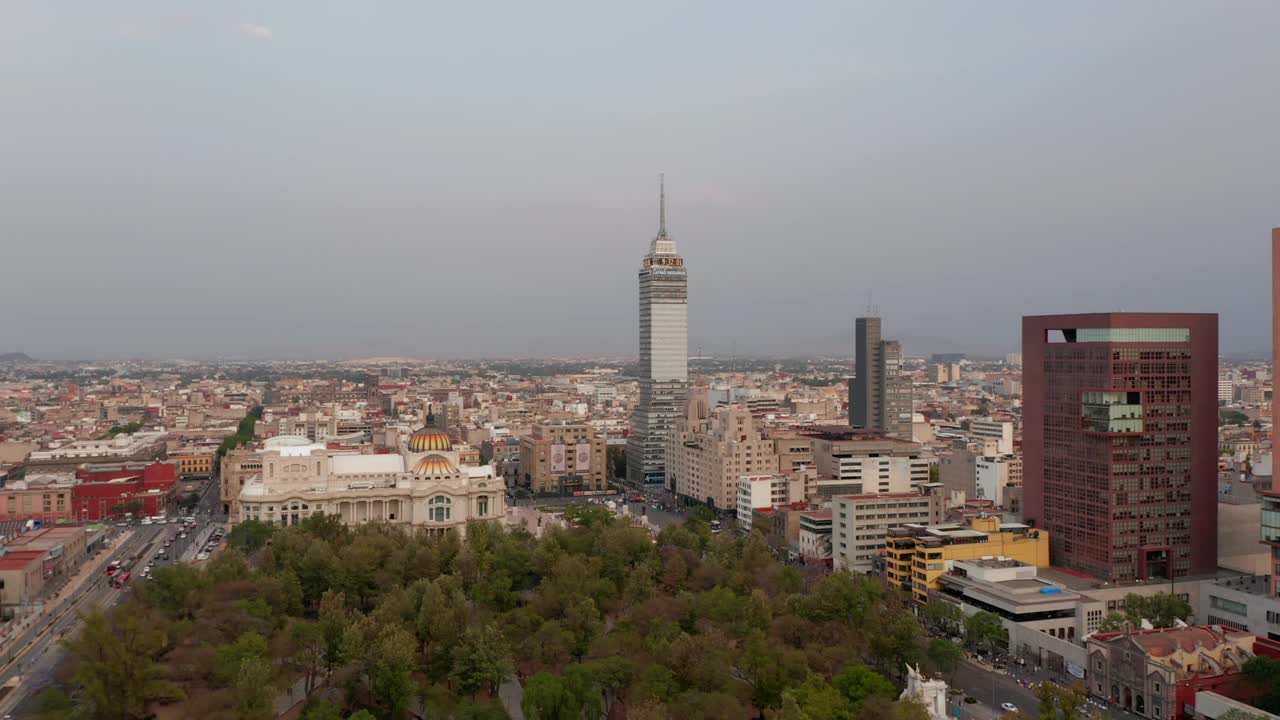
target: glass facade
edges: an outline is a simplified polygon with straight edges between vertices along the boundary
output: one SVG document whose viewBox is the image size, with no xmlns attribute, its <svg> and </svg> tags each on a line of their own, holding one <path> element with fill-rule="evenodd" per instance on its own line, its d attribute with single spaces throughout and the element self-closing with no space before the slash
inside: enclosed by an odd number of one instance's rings
<svg viewBox="0 0 1280 720">
<path fill-rule="evenodd" d="M 1079 328 L 1062 330 L 1067 342 L 1103 342 L 1116 343 L 1120 342 L 1163 343 L 1185 343 L 1190 341 L 1190 330 L 1186 328 Z"/>
<path fill-rule="evenodd" d="M 1274 497 L 1264 496 L 1261 517 L 1261 542 L 1280 545 L 1280 497 Z"/>
<path fill-rule="evenodd" d="M 1140 433 L 1143 429 L 1143 412 L 1140 393 L 1136 392 L 1087 391 L 1083 393 L 1081 406 L 1085 429 L 1093 432 L 1110 433 Z"/>
</svg>

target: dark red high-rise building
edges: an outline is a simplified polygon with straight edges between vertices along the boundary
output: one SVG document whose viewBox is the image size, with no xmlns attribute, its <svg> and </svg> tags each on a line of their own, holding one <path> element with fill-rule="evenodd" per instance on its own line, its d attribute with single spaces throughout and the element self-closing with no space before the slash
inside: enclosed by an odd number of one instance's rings
<svg viewBox="0 0 1280 720">
<path fill-rule="evenodd" d="M 1137 313 L 1132 312 L 1023 317 L 1024 395 L 1023 399 L 1024 517 L 1050 532 L 1052 563 L 1083 571 L 1104 580 L 1164 579 L 1214 573 L 1217 562 L 1217 516 L 1216 493 L 1218 324 L 1216 314 Z"/>
</svg>

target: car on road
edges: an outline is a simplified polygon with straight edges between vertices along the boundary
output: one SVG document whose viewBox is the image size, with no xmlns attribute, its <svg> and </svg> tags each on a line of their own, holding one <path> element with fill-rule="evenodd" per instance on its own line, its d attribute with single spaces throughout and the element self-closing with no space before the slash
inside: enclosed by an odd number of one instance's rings
<svg viewBox="0 0 1280 720">
<path fill-rule="evenodd" d="M 1005 712 L 1011 713 L 1018 712 L 1017 706 L 1009 702 L 1005 702 L 1000 705 L 1001 709 Z"/>
<path fill-rule="evenodd" d="M 201 552 L 196 555 L 195 558 L 198 561 L 203 561 L 208 559 L 209 554 L 205 552 Z"/>
</svg>

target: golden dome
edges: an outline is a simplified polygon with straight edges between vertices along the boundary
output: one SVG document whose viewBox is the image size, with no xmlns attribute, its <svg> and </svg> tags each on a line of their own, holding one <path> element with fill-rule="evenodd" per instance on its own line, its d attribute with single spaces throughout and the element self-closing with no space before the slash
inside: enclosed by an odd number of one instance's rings
<svg viewBox="0 0 1280 720">
<path fill-rule="evenodd" d="M 424 457 L 418 461 L 413 470 L 414 474 L 425 476 L 438 476 L 453 475 L 458 472 L 458 468 L 445 457 L 437 454 L 432 454 Z"/>
<path fill-rule="evenodd" d="M 448 434 L 439 430 L 425 428 L 412 434 L 408 442 L 408 448 L 410 452 L 439 452 L 452 450 L 452 443 Z"/>
</svg>

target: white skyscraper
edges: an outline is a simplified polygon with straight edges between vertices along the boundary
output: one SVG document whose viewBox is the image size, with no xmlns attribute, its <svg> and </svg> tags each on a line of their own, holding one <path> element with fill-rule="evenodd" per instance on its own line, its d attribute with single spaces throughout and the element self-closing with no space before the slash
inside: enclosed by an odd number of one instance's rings
<svg viewBox="0 0 1280 720">
<path fill-rule="evenodd" d="M 628 480 L 637 483 L 662 483 L 666 480 L 665 441 L 676 417 L 684 412 L 687 394 L 688 355 L 687 277 L 683 259 L 679 256 L 675 241 L 668 236 L 666 226 L 664 185 L 660 182 L 660 227 L 639 272 L 639 319 L 640 399 L 632 418 L 626 451 Z"/>
</svg>

